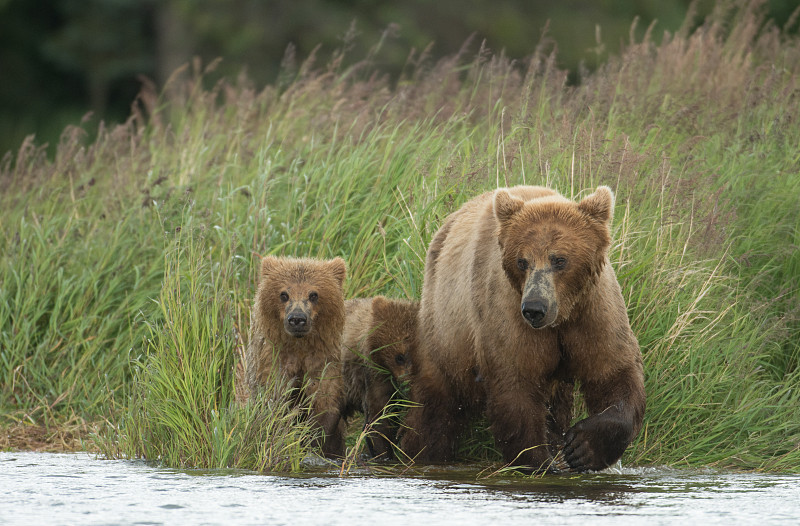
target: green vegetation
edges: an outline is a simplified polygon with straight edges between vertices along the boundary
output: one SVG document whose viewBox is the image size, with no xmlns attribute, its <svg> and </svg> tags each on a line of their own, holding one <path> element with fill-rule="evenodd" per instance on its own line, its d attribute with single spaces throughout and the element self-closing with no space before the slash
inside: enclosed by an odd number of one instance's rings
<svg viewBox="0 0 800 526">
<path fill-rule="evenodd" d="M 204 87 L 202 69 L 175 79 L 162 96 L 143 91 L 127 124 L 101 129 L 90 143 L 79 128 L 67 128 L 52 162 L 30 142 L 0 164 L 0 376 L 0 426 L 11 430 L 43 426 L 52 438 L 66 426 L 79 434 L 100 429 L 94 444 L 109 454 L 156 457 L 169 464 L 295 470 L 309 447 L 309 430 L 295 427 L 289 408 L 258 415 L 256 409 L 234 407 L 236 357 L 246 340 L 259 255 L 343 256 L 348 262 L 347 295 L 420 296 L 425 246 L 446 215 L 477 193 L 503 184 L 547 184 L 573 198 L 604 183 L 617 190 L 612 257 L 644 355 L 648 406 L 643 431 L 622 460 L 626 464 L 707 465 L 748 469 L 797 471 L 800 461 L 800 249 L 800 156 L 800 40 L 762 22 L 757 10 L 719 7 L 700 29 L 669 35 L 657 46 L 648 37 L 629 43 L 621 54 L 571 88 L 551 56 L 540 51 L 523 65 L 496 56 L 452 57 L 434 64 L 423 62 L 392 87 L 371 66 L 303 65 L 289 84 L 257 92 L 245 81 Z"/>
<path fill-rule="evenodd" d="M 119 424 L 105 431 L 96 441 L 102 452 L 111 457 L 127 456 L 157 459 L 170 466 L 213 468 L 237 467 L 264 470 L 299 471 L 300 461 L 308 454 L 314 434 L 307 421 L 301 420 L 299 410 L 283 392 L 283 383 L 276 377 L 269 385 L 260 402 L 242 407 L 233 403 L 237 388 L 230 373 L 238 366 L 237 349 L 241 349 L 236 308 L 241 303 L 238 290 L 224 288 L 232 283 L 227 274 L 236 270 L 231 259 L 211 266 L 206 259 L 206 244 L 194 240 L 195 232 L 184 243 L 184 235 L 177 235 L 172 247 L 166 249 L 164 277 L 157 310 L 148 316 L 144 354 L 134 361 L 133 392 L 126 407 L 118 414 Z"/>
</svg>

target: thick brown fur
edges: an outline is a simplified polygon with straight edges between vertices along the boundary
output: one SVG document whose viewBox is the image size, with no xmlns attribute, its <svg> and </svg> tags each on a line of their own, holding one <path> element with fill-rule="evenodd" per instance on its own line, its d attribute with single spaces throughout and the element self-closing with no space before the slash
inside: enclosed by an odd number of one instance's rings
<svg viewBox="0 0 800 526">
<path fill-rule="evenodd" d="M 322 451 L 327 456 L 335 457 L 344 455 L 344 430 L 340 422 L 343 394 L 340 353 L 345 317 L 343 286 L 346 275 L 345 261 L 340 258 L 329 260 L 282 258 L 267 256 L 262 259 L 260 278 L 252 311 L 249 343 L 246 355 L 246 379 L 251 398 L 257 394 L 268 380 L 277 378 L 294 389 L 298 403 L 310 403 L 310 416 L 323 432 Z"/>
<path fill-rule="evenodd" d="M 411 400 L 421 405 L 409 410 L 406 424 L 414 430 L 405 432 L 401 445 L 405 453 L 422 461 L 451 460 L 457 436 L 474 413 L 484 411 L 496 441 L 507 462 L 537 470 L 551 469 L 556 437 L 571 419 L 572 383 L 578 381 L 590 415 L 567 430 L 563 438 L 563 457 L 573 471 L 599 470 L 617 461 L 640 429 L 645 407 L 642 359 L 637 340 L 632 333 L 621 291 L 608 258 L 613 198 L 610 188 L 603 187 L 579 202 L 570 201 L 548 188 L 521 186 L 483 193 L 449 216 L 432 240 L 427 256 L 418 330 L 418 344 L 411 356 Z"/>
<path fill-rule="evenodd" d="M 392 443 L 396 440 L 397 426 L 393 418 L 383 416 L 384 409 L 394 397 L 398 387 L 405 379 L 408 367 L 408 358 L 415 341 L 417 317 L 419 303 L 377 296 L 372 298 L 349 300 L 345 302 L 347 314 L 343 338 L 342 357 L 342 370 L 345 386 L 345 403 L 343 417 L 348 418 L 356 412 L 363 412 L 365 419 L 365 428 L 372 428 L 367 437 L 367 443 L 371 456 L 382 459 L 393 459 Z"/>
</svg>

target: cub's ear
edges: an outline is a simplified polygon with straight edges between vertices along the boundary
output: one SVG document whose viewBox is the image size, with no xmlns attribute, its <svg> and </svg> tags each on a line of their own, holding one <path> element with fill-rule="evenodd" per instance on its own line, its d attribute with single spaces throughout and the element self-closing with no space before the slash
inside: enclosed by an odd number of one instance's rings
<svg viewBox="0 0 800 526">
<path fill-rule="evenodd" d="M 612 190 L 607 186 L 599 186 L 596 191 L 579 202 L 577 206 L 582 211 L 597 221 L 602 223 L 606 223 L 610 222 L 613 215 L 614 203 L 614 196 Z"/>
<path fill-rule="evenodd" d="M 391 306 L 391 302 L 387 298 L 383 296 L 375 296 L 372 301 L 372 310 L 374 318 L 382 320 L 387 318 L 387 312 Z"/>
<path fill-rule="evenodd" d="M 524 203 L 523 201 L 512 196 L 505 189 L 500 189 L 495 192 L 494 199 L 494 212 L 497 219 L 501 224 L 507 221 L 523 207 Z"/>
<path fill-rule="evenodd" d="M 279 258 L 272 256 L 266 256 L 261 259 L 260 273 L 259 280 L 263 280 L 266 276 L 273 272 L 279 263 Z"/>
<path fill-rule="evenodd" d="M 333 259 L 328 261 L 327 264 L 328 269 L 329 269 L 338 282 L 340 287 L 343 286 L 346 276 L 346 263 L 341 257 L 337 257 Z"/>
</svg>

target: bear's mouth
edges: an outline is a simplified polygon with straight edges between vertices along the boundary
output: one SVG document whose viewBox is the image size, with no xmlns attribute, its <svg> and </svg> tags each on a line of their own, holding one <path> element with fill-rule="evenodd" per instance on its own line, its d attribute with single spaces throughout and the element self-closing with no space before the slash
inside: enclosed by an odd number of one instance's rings
<svg viewBox="0 0 800 526">
<path fill-rule="evenodd" d="M 540 329 L 546 327 L 545 323 L 539 322 L 535 322 L 531 321 L 526 318 L 526 322 L 533 328 L 536 329 Z"/>
<path fill-rule="evenodd" d="M 297 338 L 301 338 L 307 335 L 311 330 L 307 327 L 298 328 L 292 327 L 285 327 L 286 332 L 291 336 Z"/>
</svg>

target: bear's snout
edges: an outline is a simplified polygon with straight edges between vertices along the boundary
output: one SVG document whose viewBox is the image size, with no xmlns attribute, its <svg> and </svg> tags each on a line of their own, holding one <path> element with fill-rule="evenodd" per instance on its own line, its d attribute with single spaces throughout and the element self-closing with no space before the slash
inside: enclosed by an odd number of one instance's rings
<svg viewBox="0 0 800 526">
<path fill-rule="evenodd" d="M 556 300 L 555 284 L 553 279 L 552 272 L 541 270 L 533 270 L 529 276 L 524 287 L 521 308 L 521 315 L 530 326 L 536 329 L 543 328 L 552 325 L 556 320 L 558 312 L 558 304 Z"/>
<path fill-rule="evenodd" d="M 543 301 L 537 300 L 527 301 L 522 303 L 522 314 L 528 323 L 535 328 L 539 328 L 543 326 L 547 311 L 547 306 Z"/>
<path fill-rule="evenodd" d="M 299 327 L 297 328 L 304 327 L 307 323 L 307 316 L 302 313 L 298 314 L 291 314 L 287 319 L 290 326 L 295 327 Z"/>
<path fill-rule="evenodd" d="M 306 313 L 300 310 L 292 310 L 287 315 L 285 319 L 285 330 L 291 335 L 299 338 L 306 335 L 310 329 L 310 325 L 308 317 Z"/>
</svg>

